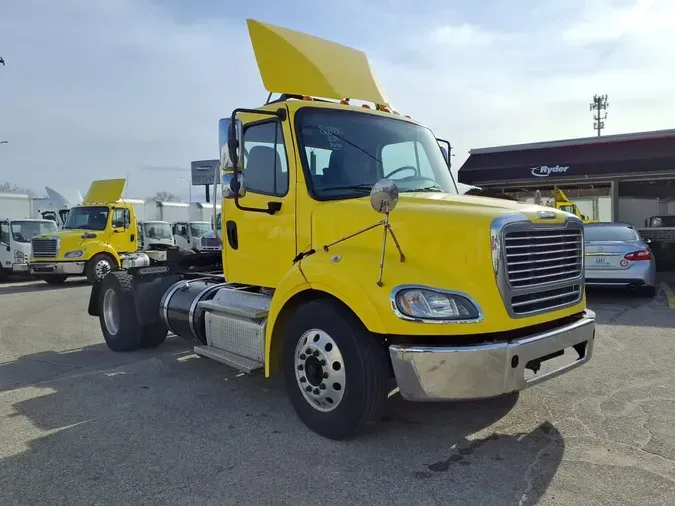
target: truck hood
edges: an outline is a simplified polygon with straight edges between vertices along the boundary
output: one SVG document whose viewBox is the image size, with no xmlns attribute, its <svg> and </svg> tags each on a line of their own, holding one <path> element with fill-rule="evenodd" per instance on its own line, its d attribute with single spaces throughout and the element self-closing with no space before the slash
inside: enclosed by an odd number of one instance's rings
<svg viewBox="0 0 675 506">
<path fill-rule="evenodd" d="M 490 241 L 490 224 L 494 219 L 507 214 L 519 214 L 535 223 L 562 223 L 570 217 L 569 213 L 547 207 L 494 198 L 440 193 L 402 193 L 397 205 L 390 215 L 390 223 L 404 250 L 420 250 L 426 256 L 435 251 L 446 259 L 454 251 L 470 257 L 478 243 L 472 241 L 478 240 L 485 245 Z M 368 195 L 362 198 L 323 203 L 316 207 L 312 217 L 312 244 L 316 249 L 375 223 L 384 217 L 371 209 Z M 344 245 L 351 243 L 356 247 L 379 250 L 382 232 L 380 227 L 348 240 Z M 553 219 L 542 219 L 536 214 L 543 211 Z"/>
<path fill-rule="evenodd" d="M 544 224 L 563 223 L 571 217 L 568 213 L 545 207 L 486 197 L 432 193 L 403 193 L 390 216 L 390 223 L 405 257 L 403 263 L 391 237 L 387 238 L 383 282 L 390 287 L 401 284 L 417 283 L 474 294 L 484 292 L 489 285 L 497 294 L 492 264 L 492 250 L 490 226 L 494 219 L 507 215 Z M 362 198 L 320 203 L 312 214 L 312 247 L 316 252 L 316 261 L 328 262 L 343 271 L 342 276 L 367 276 L 375 280 L 378 276 L 383 237 L 383 227 L 377 227 L 330 247 L 328 252 L 323 251 L 324 246 L 371 226 L 385 217 L 372 209 L 367 195 Z M 536 215 L 543 210 L 549 218 L 544 220 Z"/>
</svg>

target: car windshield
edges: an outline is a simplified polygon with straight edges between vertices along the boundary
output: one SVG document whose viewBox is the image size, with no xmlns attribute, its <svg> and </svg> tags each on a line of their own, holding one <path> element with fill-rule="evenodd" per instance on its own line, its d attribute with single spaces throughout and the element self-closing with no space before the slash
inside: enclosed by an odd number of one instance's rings
<svg viewBox="0 0 675 506">
<path fill-rule="evenodd" d="M 362 196 L 370 191 L 374 183 L 383 178 L 391 179 L 401 192 L 425 191 L 458 194 L 456 185 L 437 141 L 429 129 L 394 117 L 389 118 L 352 111 L 331 110 L 319 108 L 304 108 L 297 113 L 297 120 L 303 162 L 310 173 L 310 190 L 317 199 L 332 199 Z"/>
<path fill-rule="evenodd" d="M 173 236 L 172 232 L 171 227 L 168 223 L 162 222 L 145 222 L 144 227 L 146 236 L 151 239 L 171 239 Z"/>
<path fill-rule="evenodd" d="M 32 238 L 38 235 L 45 234 L 57 231 L 57 225 L 52 221 L 11 221 L 11 231 L 13 240 L 17 242 L 26 243 L 30 243 Z"/>
<path fill-rule="evenodd" d="M 191 235 L 195 237 L 200 237 L 211 230 L 211 225 L 207 222 L 194 222 L 190 223 L 190 227 Z"/>
<path fill-rule="evenodd" d="M 100 231 L 105 230 L 107 223 L 109 211 L 109 207 L 99 206 L 93 206 L 89 207 L 76 207 L 70 210 L 66 223 L 63 228 L 66 229 L 75 229 L 98 230 Z"/>
<path fill-rule="evenodd" d="M 585 226 L 584 231 L 585 241 L 638 241 L 640 238 L 635 230 L 624 226 L 606 226 Z"/>
</svg>

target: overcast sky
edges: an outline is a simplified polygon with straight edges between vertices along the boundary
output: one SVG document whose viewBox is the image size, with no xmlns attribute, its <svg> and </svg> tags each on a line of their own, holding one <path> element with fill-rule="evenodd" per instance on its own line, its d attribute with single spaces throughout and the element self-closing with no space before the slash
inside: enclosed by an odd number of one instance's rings
<svg viewBox="0 0 675 506">
<path fill-rule="evenodd" d="M 430 126 L 438 136 L 451 140 L 455 148 L 454 169 L 460 168 L 470 148 L 594 135 L 589 104 L 594 93 L 610 95 L 605 134 L 674 128 L 675 98 L 675 3 L 671 0 L 538 0 L 426 1 L 380 0 L 358 1 L 254 0 L 243 2 L 217 0 L 4 0 L 0 14 L 0 53 L 7 65 L 0 68 L 0 139 L 10 143 L 0 145 L 0 178 L 42 193 L 45 185 L 79 189 L 84 195 L 92 179 L 129 176 L 129 197 L 144 197 L 164 189 L 186 197 L 190 160 L 218 157 L 217 121 L 236 107 L 261 105 L 267 95 L 258 75 L 244 20 L 248 17 L 292 28 L 362 49 L 369 55 L 382 86 L 394 107 Z M 142 169 L 149 166 L 185 168 L 185 173 Z"/>
</svg>

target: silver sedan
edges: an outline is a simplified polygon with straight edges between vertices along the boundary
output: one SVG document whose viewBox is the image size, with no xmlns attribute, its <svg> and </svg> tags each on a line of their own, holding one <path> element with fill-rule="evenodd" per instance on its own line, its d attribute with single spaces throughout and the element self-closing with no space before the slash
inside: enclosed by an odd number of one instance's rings
<svg viewBox="0 0 675 506">
<path fill-rule="evenodd" d="M 649 240 L 643 240 L 635 229 L 629 224 L 609 222 L 610 223 L 593 223 L 584 225 L 585 251 L 585 270 L 586 286 L 624 287 L 638 290 L 648 297 L 654 297 L 656 290 L 656 273 L 655 260 L 649 245 Z"/>
</svg>

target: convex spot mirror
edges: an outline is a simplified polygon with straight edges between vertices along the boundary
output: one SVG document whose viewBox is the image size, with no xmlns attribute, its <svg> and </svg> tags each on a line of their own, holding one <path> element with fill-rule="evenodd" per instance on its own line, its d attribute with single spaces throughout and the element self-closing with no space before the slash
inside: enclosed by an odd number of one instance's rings
<svg viewBox="0 0 675 506">
<path fill-rule="evenodd" d="M 241 198 L 246 195 L 244 180 L 244 176 L 241 172 L 237 173 L 236 179 L 233 172 L 229 172 L 222 175 L 221 179 L 222 191 L 222 195 L 224 199 L 233 199 L 236 197 Z"/>
<path fill-rule="evenodd" d="M 376 212 L 383 214 L 390 212 L 395 208 L 399 197 L 399 192 L 395 183 L 388 179 L 381 179 L 371 188 L 370 199 L 371 205 Z"/>
</svg>

